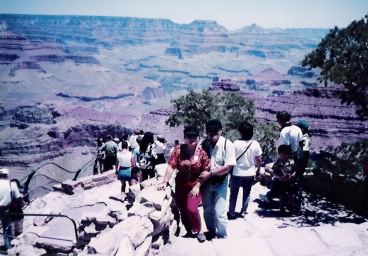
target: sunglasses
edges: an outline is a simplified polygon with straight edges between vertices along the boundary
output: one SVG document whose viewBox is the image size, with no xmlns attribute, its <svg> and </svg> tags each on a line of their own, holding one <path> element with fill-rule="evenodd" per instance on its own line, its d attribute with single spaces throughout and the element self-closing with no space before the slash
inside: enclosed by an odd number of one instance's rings
<svg viewBox="0 0 368 256">
<path fill-rule="evenodd" d="M 220 131 L 220 129 L 214 128 L 209 128 L 208 127 L 207 132 L 216 132 L 216 133 Z"/>
<path fill-rule="evenodd" d="M 186 138 L 191 139 L 195 139 L 199 136 L 197 135 L 186 135 Z"/>
</svg>

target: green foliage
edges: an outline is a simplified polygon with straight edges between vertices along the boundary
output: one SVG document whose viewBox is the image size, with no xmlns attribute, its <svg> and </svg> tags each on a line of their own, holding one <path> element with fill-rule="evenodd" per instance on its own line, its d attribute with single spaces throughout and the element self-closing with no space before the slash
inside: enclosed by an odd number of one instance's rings
<svg viewBox="0 0 368 256">
<path fill-rule="evenodd" d="M 321 68 L 321 72 L 319 78 L 320 82 L 324 81 L 325 85 L 330 81 L 336 84 L 343 84 L 347 90 L 337 97 L 342 99 L 342 103 L 353 104 L 357 105 L 357 114 L 363 117 L 368 117 L 368 95 L 367 91 L 368 85 L 368 14 L 365 18 L 358 21 L 353 21 L 348 27 L 341 29 L 333 28 L 319 44 L 317 49 L 305 56 L 301 63 L 302 66 L 312 68 Z"/>
<path fill-rule="evenodd" d="M 321 160 L 316 163 L 317 167 L 335 174 L 355 175 L 362 170 L 363 166 L 368 163 L 368 139 L 367 139 L 350 144 L 344 142 L 337 148 L 328 147 L 321 151 Z"/>
<path fill-rule="evenodd" d="M 254 125 L 255 129 L 254 139 L 258 140 L 262 146 L 264 157 L 273 157 L 275 154 L 275 140 L 278 135 L 278 130 L 275 124 L 268 124 L 257 122 L 255 115 L 255 111 L 254 102 L 251 100 L 247 100 L 240 94 L 232 92 L 224 94 L 213 94 L 208 90 L 203 90 L 202 93 L 197 93 L 192 90 L 190 90 L 187 95 L 171 101 L 177 112 L 171 114 L 165 123 L 171 127 L 192 124 L 198 126 L 203 136 L 205 129 L 205 123 L 211 119 L 219 119 L 223 125 L 223 135 L 232 141 L 239 139 L 239 134 L 237 131 L 239 124 L 244 121 L 247 121 Z"/>
</svg>

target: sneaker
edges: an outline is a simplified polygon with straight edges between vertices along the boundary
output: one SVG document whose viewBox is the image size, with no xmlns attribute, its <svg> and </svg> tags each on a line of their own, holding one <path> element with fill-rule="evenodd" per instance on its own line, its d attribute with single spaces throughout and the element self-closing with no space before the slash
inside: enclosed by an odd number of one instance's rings
<svg viewBox="0 0 368 256">
<path fill-rule="evenodd" d="M 259 194 L 260 199 L 265 202 L 269 204 L 272 202 L 268 199 L 267 195 Z"/>
<path fill-rule="evenodd" d="M 206 238 L 206 236 L 201 232 L 200 231 L 197 235 L 197 240 L 201 243 L 205 242 Z"/>
<path fill-rule="evenodd" d="M 227 215 L 229 220 L 233 220 L 236 219 L 236 214 L 234 213 L 228 212 Z"/>
<path fill-rule="evenodd" d="M 211 241 L 211 240 L 216 238 L 216 234 L 217 233 L 208 231 L 204 233 L 205 236 L 207 240 Z"/>
<path fill-rule="evenodd" d="M 243 218 L 244 218 L 247 213 L 247 212 L 244 211 L 240 213 L 240 217 Z"/>
</svg>

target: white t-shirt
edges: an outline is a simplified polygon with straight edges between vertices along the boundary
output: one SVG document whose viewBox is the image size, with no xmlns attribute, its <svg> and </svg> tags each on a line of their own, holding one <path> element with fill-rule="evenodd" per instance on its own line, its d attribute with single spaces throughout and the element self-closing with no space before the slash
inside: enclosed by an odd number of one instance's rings
<svg viewBox="0 0 368 256">
<path fill-rule="evenodd" d="M 229 140 L 225 139 L 224 137 L 220 136 L 220 137 L 216 144 L 214 148 L 210 147 L 211 161 L 211 170 L 214 170 L 220 167 L 227 165 L 232 166 L 236 165 L 236 161 L 234 148 L 233 143 Z M 226 142 L 226 150 L 225 147 L 225 140 Z"/>
<path fill-rule="evenodd" d="M 20 197 L 20 193 L 18 189 L 16 184 L 12 183 L 11 183 L 6 179 L 1 179 L 0 182 L 0 206 L 9 206 L 12 200 L 12 198 L 18 198 Z"/>
<path fill-rule="evenodd" d="M 256 165 L 255 157 L 261 156 L 262 154 L 262 150 L 260 145 L 257 141 L 253 140 L 238 140 L 233 143 L 235 150 L 235 154 L 236 160 L 241 154 L 242 156 L 237 160 L 237 164 L 234 166 L 233 171 L 233 175 L 236 176 L 254 176 L 256 173 L 257 168 Z M 243 153 L 247 147 L 248 148 L 246 152 L 243 155 Z M 248 145 L 252 142 L 250 146 Z"/>
<path fill-rule="evenodd" d="M 137 139 L 137 135 L 131 135 L 129 139 L 129 143 L 130 143 L 132 149 L 137 148 L 138 146 Z"/>
<path fill-rule="evenodd" d="M 117 154 L 117 159 L 119 163 L 119 167 L 131 167 L 131 163 L 132 153 L 130 152 L 125 153 L 119 152 Z"/>
<path fill-rule="evenodd" d="M 156 154 L 163 154 L 166 147 L 166 145 L 165 144 L 161 142 L 156 140 L 156 141 L 153 142 L 156 144 L 155 150 Z"/>
<path fill-rule="evenodd" d="M 293 153 L 299 150 L 299 142 L 303 140 L 303 135 L 301 130 L 298 126 L 292 125 L 290 125 L 285 127 L 281 130 L 279 139 L 277 143 L 277 146 L 284 145 L 290 145 Z"/>
</svg>

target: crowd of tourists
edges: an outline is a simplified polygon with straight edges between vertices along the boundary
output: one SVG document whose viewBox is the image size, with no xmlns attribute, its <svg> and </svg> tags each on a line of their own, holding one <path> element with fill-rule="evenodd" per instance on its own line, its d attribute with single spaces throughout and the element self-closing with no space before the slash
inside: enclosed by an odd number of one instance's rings
<svg viewBox="0 0 368 256">
<path fill-rule="evenodd" d="M 226 238 L 228 221 L 246 215 L 249 202 L 251 189 L 255 179 L 261 179 L 267 174 L 259 172 L 262 164 L 261 157 L 263 152 L 260 143 L 253 139 L 254 130 L 253 125 L 246 121 L 242 122 L 238 127 L 239 139 L 233 142 L 222 136 L 222 123 L 214 118 L 205 124 L 207 138 L 200 140 L 198 127 L 191 125 L 185 126 L 183 133 L 184 143 L 180 144 L 179 140 L 175 140 L 175 145 L 170 151 L 163 183 L 158 185 L 157 189 L 165 189 L 172 175 L 176 172 L 175 181 L 175 196 L 187 237 L 195 237 L 201 242 L 215 238 Z M 280 126 L 280 136 L 278 142 L 278 159 L 274 162 L 267 175 L 271 179 L 269 183 L 269 192 L 265 195 L 260 195 L 260 199 L 269 204 L 275 198 L 279 199 L 280 212 L 293 211 L 300 204 L 301 196 L 300 184 L 309 159 L 309 148 L 308 123 L 304 120 L 299 120 L 296 126 L 290 123 L 290 114 L 284 111 L 276 114 L 277 121 Z M 140 130 L 136 130 L 133 135 L 113 139 L 112 135 L 107 135 L 105 141 L 98 145 L 98 149 L 100 157 L 96 162 L 102 172 L 115 169 L 118 178 L 121 182 L 122 201 L 125 199 L 126 184 L 135 184 L 147 179 L 157 177 L 155 165 L 166 163 L 165 153 L 167 141 L 160 135 Z M 208 232 L 202 233 L 201 220 L 198 208 L 201 202 L 203 206 L 203 216 Z M 241 187 L 243 195 L 240 212 L 235 212 L 238 194 Z M 230 191 L 229 202 L 227 202 L 227 191 L 230 184 Z"/>
</svg>

